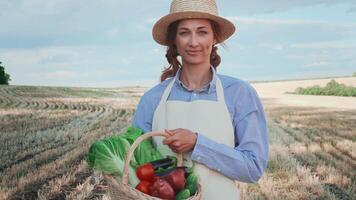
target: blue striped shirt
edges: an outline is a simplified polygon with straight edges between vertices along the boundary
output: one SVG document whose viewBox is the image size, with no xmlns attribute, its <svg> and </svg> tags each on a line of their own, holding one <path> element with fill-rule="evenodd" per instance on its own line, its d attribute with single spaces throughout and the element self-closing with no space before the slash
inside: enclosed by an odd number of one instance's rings
<svg viewBox="0 0 356 200">
<path fill-rule="evenodd" d="M 180 69 L 176 75 L 176 81 L 173 86 L 168 100 L 176 100 L 188 102 L 199 100 L 206 100 L 217 101 L 216 84 L 217 76 L 221 81 L 224 90 L 225 102 L 231 117 L 234 129 L 235 149 L 226 145 L 217 143 L 202 134 L 198 134 L 197 142 L 191 154 L 191 159 L 195 161 L 203 164 L 210 168 L 218 171 L 231 179 L 243 182 L 257 182 L 262 175 L 267 166 L 269 149 L 268 140 L 268 133 L 265 115 L 261 102 L 254 88 L 248 83 L 239 79 L 223 75 L 217 74 L 213 67 L 211 67 L 213 74 L 211 82 L 198 91 L 190 91 L 179 79 Z M 165 89 L 173 78 L 169 78 L 150 89 L 142 96 L 133 117 L 132 126 L 140 128 L 145 132 L 150 132 L 152 129 L 153 115 L 160 101 L 162 95 Z"/>
</svg>

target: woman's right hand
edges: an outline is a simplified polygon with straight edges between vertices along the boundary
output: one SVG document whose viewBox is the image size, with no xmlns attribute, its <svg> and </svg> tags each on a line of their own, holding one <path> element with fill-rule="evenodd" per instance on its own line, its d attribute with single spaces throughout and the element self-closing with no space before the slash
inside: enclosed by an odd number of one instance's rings
<svg viewBox="0 0 356 200">
<path fill-rule="evenodd" d="M 165 130 L 165 132 L 171 135 L 163 140 L 163 144 L 168 145 L 171 149 L 173 151 L 176 153 L 186 153 L 191 151 L 194 149 L 197 139 L 197 134 L 187 129 L 178 128 L 178 129 L 169 130 Z"/>
</svg>

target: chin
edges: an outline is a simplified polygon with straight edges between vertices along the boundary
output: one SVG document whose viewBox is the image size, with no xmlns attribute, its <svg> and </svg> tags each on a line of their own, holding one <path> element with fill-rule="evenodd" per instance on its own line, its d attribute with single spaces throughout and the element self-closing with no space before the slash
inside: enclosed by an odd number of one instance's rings
<svg viewBox="0 0 356 200">
<path fill-rule="evenodd" d="M 182 60 L 184 61 L 184 62 L 188 64 L 196 65 L 204 62 L 204 61 L 201 57 L 199 58 L 200 57 L 192 58 L 194 57 L 190 57 Z"/>
</svg>

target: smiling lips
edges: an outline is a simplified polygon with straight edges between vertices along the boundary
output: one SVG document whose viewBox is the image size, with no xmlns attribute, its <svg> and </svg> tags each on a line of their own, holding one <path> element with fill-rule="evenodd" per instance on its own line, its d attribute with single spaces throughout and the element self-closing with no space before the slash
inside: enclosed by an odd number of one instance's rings
<svg viewBox="0 0 356 200">
<path fill-rule="evenodd" d="M 200 52 L 202 51 L 196 50 L 188 50 L 190 51 L 186 51 L 188 55 L 196 55 Z"/>
</svg>

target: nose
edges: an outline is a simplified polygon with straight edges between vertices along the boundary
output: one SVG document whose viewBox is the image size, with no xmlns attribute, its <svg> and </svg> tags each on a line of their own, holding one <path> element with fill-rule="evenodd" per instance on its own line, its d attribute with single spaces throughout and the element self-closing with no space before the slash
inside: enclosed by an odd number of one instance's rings
<svg viewBox="0 0 356 200">
<path fill-rule="evenodd" d="M 198 42 L 197 37 L 195 34 L 191 34 L 191 39 L 190 37 L 189 45 L 192 47 L 198 46 Z"/>
</svg>

